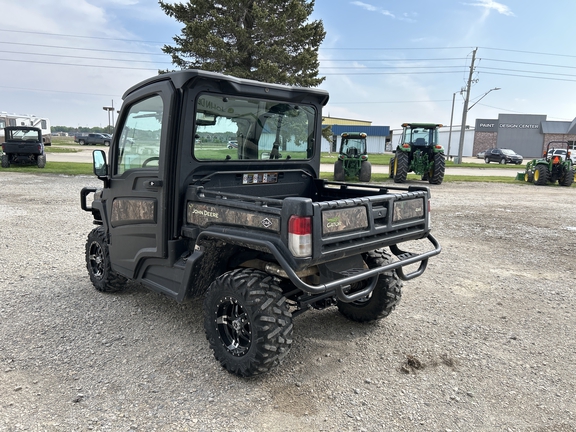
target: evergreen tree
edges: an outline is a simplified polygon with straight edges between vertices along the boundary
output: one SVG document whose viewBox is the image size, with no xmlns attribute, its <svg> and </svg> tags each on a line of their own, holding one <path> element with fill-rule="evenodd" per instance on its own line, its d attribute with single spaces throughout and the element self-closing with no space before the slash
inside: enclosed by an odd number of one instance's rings
<svg viewBox="0 0 576 432">
<path fill-rule="evenodd" d="M 167 15 L 184 24 L 181 35 L 174 37 L 175 46 L 165 45 L 162 50 L 171 56 L 173 64 L 181 69 L 196 68 L 260 81 L 307 87 L 318 86 L 325 78 L 318 76 L 318 49 L 325 36 L 322 20 L 308 21 L 314 7 L 314 0 L 190 0 L 185 3 L 171 3 L 159 1 L 161 7 Z"/>
</svg>

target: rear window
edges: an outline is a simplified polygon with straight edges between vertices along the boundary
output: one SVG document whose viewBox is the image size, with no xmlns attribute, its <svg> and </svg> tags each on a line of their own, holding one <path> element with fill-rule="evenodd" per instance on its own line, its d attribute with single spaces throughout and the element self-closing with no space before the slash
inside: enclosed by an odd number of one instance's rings
<svg viewBox="0 0 576 432">
<path fill-rule="evenodd" d="M 195 119 L 195 136 L 193 150 L 194 157 L 199 160 L 266 160 L 285 159 L 298 160 L 309 159 L 313 156 L 314 146 L 313 142 L 316 113 L 314 107 L 287 103 L 279 101 L 232 97 L 208 94 L 200 94 L 196 102 Z"/>
</svg>

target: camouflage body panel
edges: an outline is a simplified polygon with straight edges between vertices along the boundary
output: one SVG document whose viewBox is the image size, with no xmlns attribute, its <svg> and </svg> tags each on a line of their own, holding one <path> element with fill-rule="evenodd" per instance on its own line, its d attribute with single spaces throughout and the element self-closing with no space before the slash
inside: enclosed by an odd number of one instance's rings
<svg viewBox="0 0 576 432">
<path fill-rule="evenodd" d="M 416 218 L 423 218 L 425 209 L 423 199 L 414 199 L 412 200 L 398 201 L 394 202 L 393 215 L 393 222 L 396 222 Z"/>
<path fill-rule="evenodd" d="M 111 224 L 113 227 L 130 224 L 149 223 L 156 223 L 156 200 L 151 198 L 144 199 L 128 198 L 118 198 L 113 201 L 111 216 Z"/>
<path fill-rule="evenodd" d="M 262 214 L 231 208 L 224 206 L 217 206 L 192 202 L 188 202 L 187 211 L 187 223 L 205 227 L 211 224 L 221 224 L 219 223 L 263 229 L 276 232 L 280 232 L 280 218 L 276 216 Z"/>
<path fill-rule="evenodd" d="M 368 220 L 366 208 L 365 206 L 358 206 L 358 207 L 328 210 L 322 212 L 322 228 L 323 234 L 329 234 L 364 229 L 368 228 Z"/>
</svg>

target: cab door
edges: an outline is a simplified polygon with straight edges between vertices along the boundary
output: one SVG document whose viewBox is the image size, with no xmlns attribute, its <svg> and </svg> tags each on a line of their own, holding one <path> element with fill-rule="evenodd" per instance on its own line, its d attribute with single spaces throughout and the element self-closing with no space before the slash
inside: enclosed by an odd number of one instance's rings
<svg viewBox="0 0 576 432">
<path fill-rule="evenodd" d="M 114 270 L 130 278 L 137 278 L 145 260 L 166 257 L 167 228 L 166 223 L 169 219 L 166 214 L 166 163 L 169 132 L 169 113 L 173 95 L 172 90 L 167 82 L 161 82 L 147 88 L 144 95 L 132 95 L 125 101 L 110 151 L 110 175 L 109 188 L 105 188 L 103 194 L 106 204 L 105 210 L 109 234 L 109 250 L 112 266 Z"/>
</svg>

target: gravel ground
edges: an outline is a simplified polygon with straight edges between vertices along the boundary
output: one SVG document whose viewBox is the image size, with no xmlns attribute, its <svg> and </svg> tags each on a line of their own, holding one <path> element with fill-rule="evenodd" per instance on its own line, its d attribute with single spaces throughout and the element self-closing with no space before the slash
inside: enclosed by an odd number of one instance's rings
<svg viewBox="0 0 576 432">
<path fill-rule="evenodd" d="M 221 431 L 305 430 L 348 431 L 576 431 L 576 365 L 574 272 L 576 243 L 576 188 L 542 187 L 521 184 L 447 183 L 433 188 L 433 231 L 444 248 L 422 277 L 405 283 L 402 302 L 389 317 L 375 324 L 362 325 L 346 320 L 335 308 L 310 312 L 295 319 L 294 346 L 282 365 L 264 376 L 244 380 L 225 372 L 213 358 L 203 332 L 200 300 L 182 305 L 134 284 L 120 294 L 107 295 L 96 292 L 89 282 L 84 263 L 84 241 L 92 227 L 91 216 L 79 208 L 80 187 L 100 184 L 94 178 L 23 174 L 0 172 L 0 430 Z"/>
</svg>

